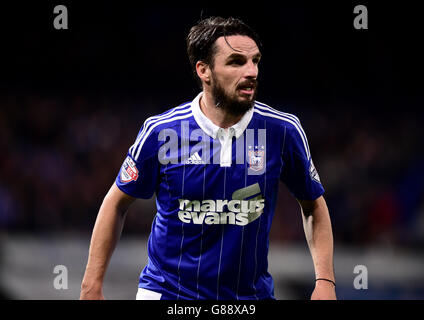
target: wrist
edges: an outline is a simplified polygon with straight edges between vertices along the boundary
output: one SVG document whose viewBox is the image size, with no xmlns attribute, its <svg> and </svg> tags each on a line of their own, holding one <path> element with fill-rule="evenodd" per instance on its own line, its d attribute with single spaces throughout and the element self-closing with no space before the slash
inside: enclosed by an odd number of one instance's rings
<svg viewBox="0 0 424 320">
<path fill-rule="evenodd" d="M 83 280 L 81 284 L 81 291 L 90 292 L 101 292 L 102 290 L 102 282 L 96 281 Z"/>
<path fill-rule="evenodd" d="M 335 280 L 334 280 L 330 278 L 326 278 L 322 277 L 323 278 L 319 278 L 315 279 L 315 283 L 317 284 L 320 283 L 324 283 L 334 286 L 332 287 L 336 287 L 336 285 Z"/>
</svg>

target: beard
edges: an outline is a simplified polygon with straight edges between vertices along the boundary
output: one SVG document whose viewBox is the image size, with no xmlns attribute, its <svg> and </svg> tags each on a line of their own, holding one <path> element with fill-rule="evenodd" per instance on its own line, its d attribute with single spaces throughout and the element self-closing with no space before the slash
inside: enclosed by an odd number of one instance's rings
<svg viewBox="0 0 424 320">
<path fill-rule="evenodd" d="M 224 110 L 229 114 L 237 117 L 243 115 L 253 107 L 256 98 L 257 92 L 257 81 L 255 80 L 249 81 L 249 83 L 254 83 L 254 91 L 250 100 L 239 100 L 237 94 L 235 93 L 232 95 L 228 94 L 225 90 L 220 84 L 212 72 L 213 85 L 212 83 L 212 98 L 213 96 L 215 106 Z"/>
</svg>

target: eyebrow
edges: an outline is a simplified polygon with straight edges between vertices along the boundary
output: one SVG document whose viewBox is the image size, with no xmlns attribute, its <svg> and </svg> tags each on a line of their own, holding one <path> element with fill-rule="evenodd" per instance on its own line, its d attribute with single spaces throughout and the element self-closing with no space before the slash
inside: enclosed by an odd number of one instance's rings
<svg viewBox="0 0 424 320">
<path fill-rule="evenodd" d="M 226 60 L 228 61 L 232 59 L 239 58 L 245 58 L 246 56 L 242 54 L 237 53 L 233 53 L 229 56 L 228 56 Z M 259 52 L 252 57 L 254 58 L 261 58 L 262 56 L 260 52 Z"/>
</svg>

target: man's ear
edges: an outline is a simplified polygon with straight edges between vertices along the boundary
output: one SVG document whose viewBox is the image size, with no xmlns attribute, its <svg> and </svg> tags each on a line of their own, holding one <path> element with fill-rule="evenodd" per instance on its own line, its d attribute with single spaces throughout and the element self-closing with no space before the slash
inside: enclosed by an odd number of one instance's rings
<svg viewBox="0 0 424 320">
<path fill-rule="evenodd" d="M 201 79 L 202 83 L 210 84 L 211 72 L 210 67 L 209 65 L 202 61 L 198 61 L 196 64 L 196 71 L 199 78 Z"/>
</svg>

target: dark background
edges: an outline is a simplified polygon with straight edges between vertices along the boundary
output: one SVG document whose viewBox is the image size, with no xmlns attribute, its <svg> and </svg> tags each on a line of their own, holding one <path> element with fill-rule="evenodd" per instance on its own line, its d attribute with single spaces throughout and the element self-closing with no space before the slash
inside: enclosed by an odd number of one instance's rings
<svg viewBox="0 0 424 320">
<path fill-rule="evenodd" d="M 336 246 L 366 247 L 379 245 L 421 252 L 424 242 L 424 218 L 423 101 L 423 52 L 421 48 L 423 25 L 420 9 L 410 1 L 394 5 L 389 3 L 347 2 L 340 4 L 320 1 L 316 3 L 286 2 L 277 5 L 263 2 L 203 6 L 190 4 L 154 6 L 130 2 L 103 2 L 63 1 L 0 5 L 0 228 L 5 234 L 90 233 L 100 205 L 140 127 L 146 118 L 193 99 L 200 90 L 192 75 L 186 54 L 185 38 L 191 26 L 201 18 L 215 15 L 240 17 L 260 34 L 264 48 L 260 67 L 258 100 L 299 117 L 306 132 L 314 161 L 324 186 L 332 220 Z M 270 242 L 287 245 L 305 242 L 298 205 L 282 184 Z M 154 201 L 144 201 L 130 209 L 123 235 L 148 235 L 154 213 Z M 67 5 L 69 30 L 55 30 L 53 7 L 59 4 Z M 359 3 L 368 7 L 368 30 L 355 30 L 353 7 Z"/>
</svg>

